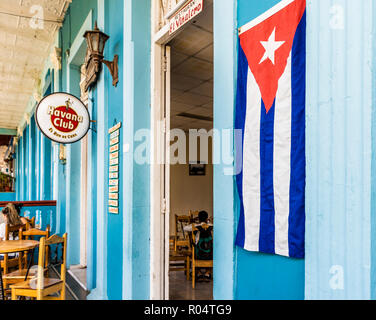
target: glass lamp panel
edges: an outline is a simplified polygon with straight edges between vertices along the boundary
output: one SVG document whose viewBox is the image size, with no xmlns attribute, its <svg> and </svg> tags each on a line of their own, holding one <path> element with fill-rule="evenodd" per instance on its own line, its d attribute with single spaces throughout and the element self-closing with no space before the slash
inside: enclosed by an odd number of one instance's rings
<svg viewBox="0 0 376 320">
<path fill-rule="evenodd" d="M 94 52 L 98 52 L 99 42 L 99 34 L 97 32 L 93 32 L 91 35 L 92 41 L 92 51 Z"/>
<path fill-rule="evenodd" d="M 103 55 L 105 43 L 106 40 L 105 39 L 102 35 L 100 38 L 99 53 Z"/>
<path fill-rule="evenodd" d="M 92 47 L 91 36 L 90 34 L 86 34 L 86 40 L 89 51 L 90 52 L 92 52 Z"/>
</svg>

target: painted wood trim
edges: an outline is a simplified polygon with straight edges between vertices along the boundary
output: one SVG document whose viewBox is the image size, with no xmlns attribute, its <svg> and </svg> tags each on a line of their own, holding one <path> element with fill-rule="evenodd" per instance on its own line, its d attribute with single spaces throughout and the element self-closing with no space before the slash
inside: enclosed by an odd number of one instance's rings
<svg viewBox="0 0 376 320">
<path fill-rule="evenodd" d="M 31 207 L 50 206 L 56 206 L 57 202 L 58 201 L 53 200 L 50 200 L 46 201 L 0 201 L 0 207 L 4 207 L 9 203 L 18 204 L 22 204 L 23 207 Z"/>
</svg>

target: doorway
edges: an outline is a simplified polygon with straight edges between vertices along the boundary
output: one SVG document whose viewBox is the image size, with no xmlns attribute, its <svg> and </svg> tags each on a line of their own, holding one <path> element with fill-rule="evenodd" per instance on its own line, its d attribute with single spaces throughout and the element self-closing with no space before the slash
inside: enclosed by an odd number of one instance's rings
<svg viewBox="0 0 376 320">
<path fill-rule="evenodd" d="M 198 226 L 198 212 L 206 212 L 208 216 L 206 223 L 209 226 L 213 237 L 213 164 L 212 160 L 213 98 L 213 1 L 206 1 L 203 12 L 184 27 L 164 46 L 165 54 L 164 100 L 165 134 L 164 152 L 165 156 L 162 210 L 164 214 L 164 220 L 162 224 L 164 244 L 164 289 L 165 299 L 178 300 L 211 300 L 213 296 L 213 275 L 212 268 L 213 260 L 209 261 L 206 267 L 196 268 L 194 272 L 192 267 L 192 250 L 196 243 L 193 239 L 197 234 L 189 231 L 191 225 Z M 191 278 L 195 274 L 195 281 Z"/>
</svg>

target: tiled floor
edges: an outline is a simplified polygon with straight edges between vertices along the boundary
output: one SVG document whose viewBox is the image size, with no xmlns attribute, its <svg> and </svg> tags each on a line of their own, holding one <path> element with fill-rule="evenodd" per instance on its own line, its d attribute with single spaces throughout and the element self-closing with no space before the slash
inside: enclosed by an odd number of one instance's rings
<svg viewBox="0 0 376 320">
<path fill-rule="evenodd" d="M 196 282 L 195 289 L 192 288 L 192 283 L 191 279 L 186 281 L 186 277 L 183 271 L 176 271 L 174 272 L 170 272 L 170 285 L 169 289 L 170 291 L 170 300 L 213 300 L 213 281 L 207 282 Z"/>
</svg>

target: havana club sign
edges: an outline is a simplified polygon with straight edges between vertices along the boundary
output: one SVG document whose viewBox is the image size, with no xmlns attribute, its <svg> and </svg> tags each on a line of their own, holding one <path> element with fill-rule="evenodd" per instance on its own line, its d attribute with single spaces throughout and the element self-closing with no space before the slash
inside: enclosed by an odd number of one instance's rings
<svg viewBox="0 0 376 320">
<path fill-rule="evenodd" d="M 81 140 L 88 132 L 90 124 L 90 116 L 86 107 L 81 100 L 70 94 L 66 93 L 54 93 L 41 100 L 36 109 L 35 115 L 36 123 L 43 134 L 51 140 L 59 143 L 70 144 Z"/>
</svg>

